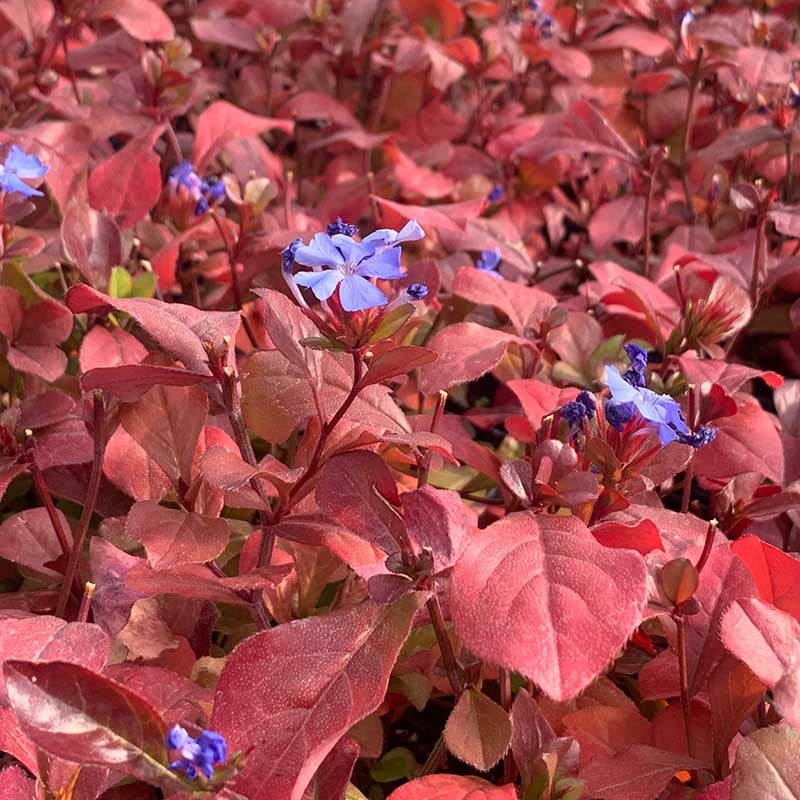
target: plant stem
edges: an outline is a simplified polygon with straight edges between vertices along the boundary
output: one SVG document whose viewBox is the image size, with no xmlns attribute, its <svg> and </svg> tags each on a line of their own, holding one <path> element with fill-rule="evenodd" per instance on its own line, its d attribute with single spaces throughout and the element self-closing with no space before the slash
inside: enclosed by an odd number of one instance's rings
<svg viewBox="0 0 800 800">
<path fill-rule="evenodd" d="M 761 204 L 756 230 L 756 240 L 755 244 L 751 279 L 750 294 L 753 307 L 753 315 L 755 313 L 759 298 L 759 286 L 765 252 L 765 232 L 767 220 L 767 202 Z"/>
<path fill-rule="evenodd" d="M 691 711 L 689 694 L 685 631 L 685 621 L 682 613 L 676 612 L 674 616 L 677 632 L 677 643 L 680 677 L 680 689 L 681 705 L 688 753 L 690 757 L 694 757 L 694 752 L 691 727 Z"/>
<path fill-rule="evenodd" d="M 61 519 L 53 502 L 52 497 L 46 485 L 42 472 L 33 459 L 28 468 L 38 495 L 46 510 L 51 523 L 56 533 L 63 554 L 68 557 L 71 551 L 71 544 L 61 523 Z"/>
<path fill-rule="evenodd" d="M 91 607 L 91 603 L 95 589 L 95 584 L 92 582 L 86 582 L 84 588 L 84 593 L 83 593 L 77 617 L 77 622 L 87 622 L 89 613 Z"/>
<path fill-rule="evenodd" d="M 714 542 L 718 525 L 717 519 L 711 519 L 706 532 L 706 537 L 703 549 L 695 567 L 698 576 L 702 571 L 710 557 Z"/>
<path fill-rule="evenodd" d="M 69 599 L 71 588 L 77 572 L 78 564 L 88 532 L 98 497 L 102 476 L 104 455 L 106 444 L 106 430 L 105 405 L 103 393 L 99 390 L 94 392 L 93 421 L 94 428 L 93 435 L 94 444 L 92 466 L 87 495 L 61 586 L 56 607 L 56 616 L 64 617 Z"/>
<path fill-rule="evenodd" d="M 700 78 L 701 65 L 703 56 L 703 48 L 699 47 L 690 80 L 685 122 L 685 127 L 681 141 L 680 162 L 681 177 L 685 200 L 690 219 L 694 222 L 696 215 L 688 176 L 687 163 L 693 117 L 694 101 Z"/>
<path fill-rule="evenodd" d="M 786 166 L 786 170 L 784 188 L 784 203 L 791 204 L 792 192 L 793 187 L 792 182 L 793 182 L 792 167 L 793 162 L 792 145 L 792 135 L 790 130 L 785 136 L 784 142 L 785 148 Z"/>
<path fill-rule="evenodd" d="M 509 714 L 512 704 L 511 675 L 510 671 L 504 668 L 499 668 L 499 677 L 500 703 L 504 710 Z M 503 779 L 506 784 L 512 783 L 515 779 L 515 763 L 512 754 L 508 751 L 503 760 Z"/>
<path fill-rule="evenodd" d="M 430 429 L 430 433 L 435 433 L 441 421 L 448 395 L 447 392 L 443 390 L 439 392 L 433 414 Z M 418 476 L 417 489 L 427 486 L 433 452 L 429 449 L 422 460 L 422 464 Z"/>
<path fill-rule="evenodd" d="M 446 625 L 437 595 L 435 593 L 427 602 L 426 607 L 430 616 L 442 657 L 442 661 L 445 667 L 451 687 L 457 698 L 462 694 L 465 688 L 452 646 L 452 643 L 447 632 Z"/>
<path fill-rule="evenodd" d="M 446 746 L 444 740 L 444 734 L 442 733 L 437 740 L 426 761 L 422 768 L 420 775 L 423 776 L 433 773 L 437 770 L 440 762 L 446 751 Z"/>
</svg>

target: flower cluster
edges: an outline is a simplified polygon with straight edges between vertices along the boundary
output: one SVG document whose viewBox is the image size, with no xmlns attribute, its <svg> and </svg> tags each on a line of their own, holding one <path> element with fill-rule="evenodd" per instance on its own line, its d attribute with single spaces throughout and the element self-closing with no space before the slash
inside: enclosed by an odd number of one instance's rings
<svg viewBox="0 0 800 800">
<path fill-rule="evenodd" d="M 27 185 L 24 180 L 34 180 L 42 178 L 48 172 L 49 167 L 43 164 L 37 156 L 27 154 L 17 145 L 12 145 L 9 150 L 4 161 L 0 166 L 0 190 L 6 193 L 17 193 L 26 198 L 34 196 L 43 196 L 42 192 Z"/>
<path fill-rule="evenodd" d="M 384 293 L 374 284 L 373 279 L 394 280 L 404 277 L 400 262 L 401 252 L 399 247 L 402 243 L 419 240 L 425 235 L 421 227 L 414 221 L 410 221 L 398 232 L 391 229 L 380 229 L 357 242 L 353 237 L 356 227 L 338 220 L 328 227 L 328 232 L 316 234 L 308 245 L 296 240 L 283 251 L 282 258 L 284 275 L 292 288 L 294 283 L 309 288 L 319 301 L 326 301 L 338 290 L 338 298 L 343 309 L 348 312 L 361 311 L 386 305 L 388 301 Z M 312 271 L 305 271 L 292 275 L 291 270 L 294 263 L 309 267 Z M 413 297 L 411 285 L 409 295 Z M 421 293 L 419 288 L 413 292 Z"/>
<path fill-rule="evenodd" d="M 227 757 L 227 743 L 225 737 L 218 733 L 208 730 L 204 730 L 196 737 L 191 737 L 186 730 L 179 725 L 175 725 L 167 734 L 166 743 L 169 750 L 177 753 L 178 757 L 169 764 L 170 769 L 184 772 L 188 780 L 194 780 L 200 772 L 206 779 L 211 780 L 214 773 L 214 766 L 225 761 Z"/>
<path fill-rule="evenodd" d="M 596 409 L 595 399 L 585 390 L 580 392 L 575 400 L 567 403 L 561 408 L 561 418 L 567 421 L 570 427 L 570 431 L 573 433 L 577 432 L 582 426 L 584 419 L 593 419 Z"/>
<path fill-rule="evenodd" d="M 534 17 L 534 24 L 543 38 L 551 38 L 554 31 L 555 21 L 552 16 L 543 12 L 541 4 L 538 0 L 529 0 L 528 6 Z"/>
<path fill-rule="evenodd" d="M 177 194 L 180 189 L 184 189 L 195 203 L 194 213 L 199 216 L 206 213 L 210 207 L 221 200 L 225 193 L 224 183 L 214 176 L 208 176 L 201 178 L 196 172 L 192 163 L 184 159 L 171 169 L 168 175 L 167 183 L 171 192 Z"/>
<path fill-rule="evenodd" d="M 717 429 L 711 426 L 701 426 L 693 433 L 686 422 L 680 407 L 672 397 L 654 392 L 645 386 L 644 371 L 647 365 L 647 353 L 636 345 L 626 345 L 625 349 L 631 361 L 630 367 L 622 375 L 615 366 L 606 366 L 606 381 L 612 397 L 606 401 L 604 409 L 607 421 L 618 430 L 637 417 L 649 422 L 657 430 L 662 446 L 676 441 L 698 448 L 710 443 L 716 435 Z"/>
</svg>

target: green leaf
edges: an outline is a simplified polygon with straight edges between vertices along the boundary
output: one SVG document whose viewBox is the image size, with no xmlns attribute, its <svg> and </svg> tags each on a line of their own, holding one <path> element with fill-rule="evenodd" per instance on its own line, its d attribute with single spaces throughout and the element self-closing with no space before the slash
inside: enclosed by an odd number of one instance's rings
<svg viewBox="0 0 800 800">
<path fill-rule="evenodd" d="M 150 272 L 141 272 L 132 278 L 132 283 L 130 293 L 130 297 L 138 297 L 151 298 L 155 295 L 156 281 L 156 277 L 154 273 Z"/>
<path fill-rule="evenodd" d="M 130 296 L 132 287 L 132 279 L 130 274 L 123 267 L 112 267 L 111 274 L 109 281 L 109 293 L 111 297 L 118 298 L 125 298 Z"/>
<path fill-rule="evenodd" d="M 389 783 L 404 779 L 408 779 L 414 776 L 420 766 L 409 749 L 401 747 L 397 747 L 390 750 L 382 757 L 376 766 L 369 771 L 372 779 L 380 783 Z"/>
<path fill-rule="evenodd" d="M 369 339 L 370 343 L 376 343 L 388 338 L 401 329 L 408 319 L 413 315 L 415 308 L 413 304 L 410 303 L 400 306 L 387 314 L 380 323 Z"/>
</svg>

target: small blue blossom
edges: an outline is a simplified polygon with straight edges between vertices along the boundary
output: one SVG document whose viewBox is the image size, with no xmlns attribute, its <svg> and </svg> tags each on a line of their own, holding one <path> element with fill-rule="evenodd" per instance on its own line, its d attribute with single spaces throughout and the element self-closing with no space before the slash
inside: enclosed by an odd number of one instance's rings
<svg viewBox="0 0 800 800">
<path fill-rule="evenodd" d="M 428 286 L 423 283 L 413 283 L 407 287 L 406 291 L 410 299 L 417 301 L 424 300 L 428 294 Z"/>
<path fill-rule="evenodd" d="M 17 145 L 12 145 L 9 150 L 4 161 L 0 166 L 0 190 L 7 193 L 17 193 L 27 198 L 34 196 L 43 196 L 42 192 L 27 185 L 23 179 L 40 179 L 48 172 L 49 167 L 43 164 L 37 156 L 27 154 Z"/>
<path fill-rule="evenodd" d="M 606 369 L 606 381 L 611 392 L 611 399 L 621 404 L 632 404 L 639 416 L 653 425 L 657 430 L 662 446 L 679 439 L 680 435 L 689 435 L 690 431 L 683 417 L 680 407 L 676 401 L 667 395 L 661 395 L 646 388 L 633 386 L 627 382 L 615 367 L 609 365 Z M 615 407 L 612 413 L 618 418 L 629 411 L 630 407 L 625 410 Z M 606 413 L 608 417 L 608 407 Z"/>
<path fill-rule="evenodd" d="M 491 203 L 497 203 L 503 198 L 504 192 L 503 186 L 500 184 L 496 184 L 488 194 L 486 199 Z"/>
<path fill-rule="evenodd" d="M 212 779 L 214 772 L 214 765 L 225 761 L 227 757 L 227 743 L 225 737 L 218 733 L 208 730 L 204 730 L 195 738 L 189 736 L 188 732 L 179 725 L 175 725 L 168 733 L 166 739 L 166 744 L 169 750 L 178 752 L 179 757 L 171 762 L 169 768 L 175 771 L 183 771 L 189 780 L 194 780 L 200 772 L 208 780 Z"/>
<path fill-rule="evenodd" d="M 543 15 L 538 19 L 537 24 L 540 34 L 544 38 L 552 38 L 554 27 L 554 19 L 549 15 Z"/>
<path fill-rule="evenodd" d="M 502 261 L 502 256 L 499 247 L 496 247 L 491 250 L 484 250 L 476 262 L 476 267 L 486 273 L 498 278 L 502 277 L 497 271 Z"/>
<path fill-rule="evenodd" d="M 295 261 L 295 255 L 298 247 L 302 245 L 302 241 L 300 238 L 296 238 L 281 251 L 281 257 L 282 269 L 285 273 L 291 271 Z"/>
<path fill-rule="evenodd" d="M 679 434 L 678 439 L 681 443 L 689 445 L 696 449 L 703 447 L 712 442 L 716 437 L 718 430 L 715 426 L 706 425 L 702 425 L 695 431 L 688 434 Z"/>
<path fill-rule="evenodd" d="M 339 287 L 339 299 L 344 310 L 352 312 L 386 305 L 388 301 L 383 292 L 374 285 L 370 279 L 397 280 L 405 275 L 400 266 L 401 253 L 397 245 L 422 238 L 425 234 L 415 221 L 409 221 L 399 232 L 389 229 L 380 229 L 358 242 L 348 235 L 341 233 L 333 234 L 317 233 L 308 245 L 299 244 L 294 253 L 296 263 L 313 268 L 311 272 L 301 272 L 294 276 L 296 283 L 311 289 L 318 300 L 328 300 Z"/>
<path fill-rule="evenodd" d="M 641 388 L 646 385 L 645 375 L 645 371 L 648 361 L 647 353 L 644 349 L 633 343 L 629 343 L 623 346 L 630 361 L 630 366 L 623 374 L 623 378 L 633 386 Z"/>
<path fill-rule="evenodd" d="M 606 419 L 616 430 L 621 430 L 623 426 L 632 420 L 636 413 L 636 406 L 631 402 L 622 402 L 613 400 L 609 400 L 605 402 L 604 410 Z"/>
<path fill-rule="evenodd" d="M 358 228 L 356 225 L 344 222 L 340 216 L 337 216 L 336 220 L 332 223 L 328 225 L 326 231 L 329 236 L 333 236 L 337 234 L 343 234 L 350 237 L 355 236 L 358 232 Z"/>
<path fill-rule="evenodd" d="M 573 432 L 579 430 L 582 426 L 584 419 L 590 419 L 594 417 L 596 409 L 594 398 L 585 390 L 580 392 L 576 399 L 565 404 L 561 410 L 561 418 L 568 422 Z"/>
<path fill-rule="evenodd" d="M 202 178 L 197 174 L 192 163 L 187 160 L 183 160 L 173 167 L 168 174 L 167 183 L 173 193 L 177 193 L 179 189 L 183 188 L 195 202 L 194 215 L 199 216 L 208 212 L 210 206 L 218 202 L 224 197 L 225 191 L 224 183 L 213 175 Z"/>
</svg>

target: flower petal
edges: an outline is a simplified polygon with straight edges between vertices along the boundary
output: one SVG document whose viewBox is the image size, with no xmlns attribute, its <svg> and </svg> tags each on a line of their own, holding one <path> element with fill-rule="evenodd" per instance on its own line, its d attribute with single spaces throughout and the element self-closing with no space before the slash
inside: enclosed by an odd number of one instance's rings
<svg viewBox="0 0 800 800">
<path fill-rule="evenodd" d="M 614 400 L 621 402 L 632 402 L 636 404 L 638 409 L 638 403 L 641 399 L 639 392 L 632 386 L 625 381 L 616 367 L 610 365 L 606 367 L 606 373 L 605 380 L 608 387 Z"/>
<path fill-rule="evenodd" d="M 34 196 L 43 196 L 42 192 L 30 187 L 14 174 L 10 172 L 4 172 L 0 174 L 0 188 L 7 193 L 17 193 L 27 198 Z"/>
<path fill-rule="evenodd" d="M 347 311 L 357 311 L 385 305 L 388 301 L 382 291 L 372 284 L 365 278 L 358 275 L 353 275 L 345 277 L 341 285 L 339 297 L 343 308 Z"/>
<path fill-rule="evenodd" d="M 331 239 L 344 258 L 344 262 L 348 270 L 354 270 L 362 260 L 372 255 L 375 249 L 375 246 L 356 241 L 349 236 L 342 234 L 335 234 Z"/>
<path fill-rule="evenodd" d="M 313 267 L 325 267 L 342 271 L 345 265 L 345 261 L 341 253 L 327 234 L 317 233 L 308 245 L 300 245 L 295 252 L 295 261 L 300 264 Z"/>
<path fill-rule="evenodd" d="M 343 274 L 336 270 L 327 270 L 320 272 L 303 272 L 297 273 L 294 277 L 296 283 L 303 286 L 310 288 L 315 296 L 320 300 L 327 300 L 334 292 L 339 283 L 344 279 Z"/>
<path fill-rule="evenodd" d="M 383 248 L 372 256 L 362 261 L 355 274 L 365 277 L 373 277 L 391 280 L 404 277 L 405 273 L 401 269 L 400 265 L 401 257 L 401 251 L 396 248 Z"/>
<path fill-rule="evenodd" d="M 37 156 L 27 154 L 17 145 L 12 145 L 8 153 L 4 163 L 4 167 L 7 172 L 11 172 L 22 178 L 34 179 L 43 177 L 48 171 L 49 167 L 43 164 Z"/>
</svg>

